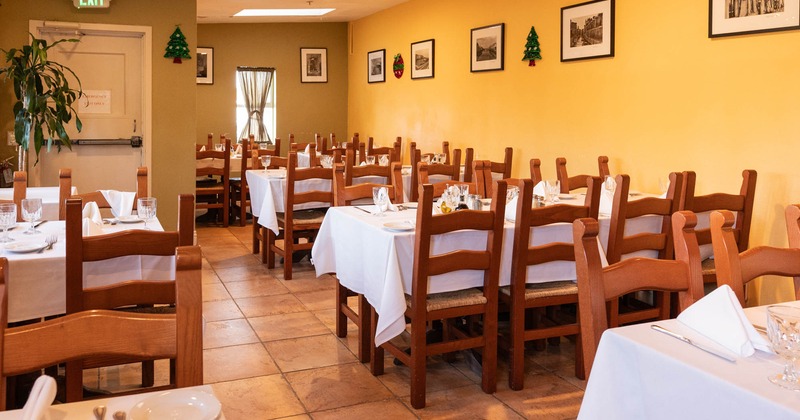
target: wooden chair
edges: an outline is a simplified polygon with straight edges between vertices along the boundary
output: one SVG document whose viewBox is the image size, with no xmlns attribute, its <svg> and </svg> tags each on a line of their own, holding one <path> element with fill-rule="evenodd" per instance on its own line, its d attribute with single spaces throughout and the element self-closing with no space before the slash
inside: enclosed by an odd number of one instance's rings
<svg viewBox="0 0 800 420">
<path fill-rule="evenodd" d="M 316 190 L 300 192 L 297 187 L 299 182 L 314 180 L 333 180 L 333 169 L 319 167 L 297 168 L 297 154 L 292 152 L 289 156 L 287 171 L 285 195 L 285 212 L 278 215 L 278 223 L 281 233 L 276 236 L 270 229 L 264 229 L 261 234 L 266 234 L 266 242 L 264 251 L 266 255 L 268 268 L 274 268 L 276 254 L 284 257 L 284 279 L 289 281 L 292 277 L 292 254 L 296 251 L 303 251 L 310 250 L 313 246 L 313 239 L 320 227 L 324 217 L 326 209 L 320 208 L 301 210 L 293 210 L 296 205 L 307 203 L 320 203 L 320 207 L 333 205 L 333 192 Z M 308 241 L 304 243 L 294 243 L 302 237 Z M 282 238 L 282 246 L 276 242 Z"/>
<path fill-rule="evenodd" d="M 585 187 L 585 180 L 589 175 L 581 175 L 569 176 L 566 169 L 567 159 L 560 157 L 556 159 L 557 178 L 560 183 L 561 193 L 569 193 L 573 190 Z M 608 158 L 605 156 L 599 156 L 598 160 L 599 174 L 603 180 L 608 173 Z"/>
<path fill-rule="evenodd" d="M 358 358 L 363 363 L 368 362 L 371 349 L 374 343 L 372 339 L 372 330 L 370 322 L 370 315 L 371 307 L 363 295 L 353 292 L 339 282 L 337 277 L 336 300 L 336 331 L 337 337 L 347 337 L 347 321 L 348 317 L 358 328 Z M 398 187 L 402 198 L 402 178 L 400 174 L 400 163 L 394 162 L 391 169 L 398 174 L 392 178 L 391 184 L 362 183 L 354 185 L 347 185 L 345 165 L 335 165 L 333 182 L 334 202 L 336 206 L 350 206 L 353 201 L 372 198 L 372 188 L 377 187 L 386 187 L 389 191 L 389 197 L 397 197 Z M 357 303 L 357 312 L 348 305 L 348 297 L 356 297 Z M 348 154 L 352 154 L 352 151 L 348 150 Z"/>
<path fill-rule="evenodd" d="M 230 158 L 231 142 L 226 138 L 224 150 L 222 151 L 207 150 L 202 152 L 196 152 L 196 158 L 198 161 L 204 159 L 217 159 L 222 160 L 223 164 L 219 167 L 196 167 L 196 177 L 206 177 L 206 179 L 196 182 L 196 187 L 195 194 L 197 198 L 196 209 L 217 209 L 221 214 L 218 215 L 218 221 L 221 215 L 223 227 L 227 227 L 229 223 L 230 205 L 229 197 L 230 193 Z"/>
<path fill-rule="evenodd" d="M 541 163 L 540 159 L 534 158 L 530 160 L 530 172 L 531 178 L 535 185 L 543 180 L 540 167 Z"/>
<path fill-rule="evenodd" d="M 402 166 L 391 158 L 394 154 L 394 151 L 390 151 L 390 159 L 391 164 L 388 166 L 381 166 L 377 164 L 371 165 L 356 165 L 354 155 L 351 150 L 347 150 L 345 159 L 344 170 L 344 185 L 349 187 L 362 182 L 355 182 L 364 177 L 380 177 L 385 179 L 385 185 L 392 185 L 389 196 L 393 204 L 403 203 L 404 199 L 404 193 L 402 175 Z M 369 197 L 371 199 L 371 188 Z"/>
<path fill-rule="evenodd" d="M 701 196 L 695 195 L 696 175 L 694 171 L 683 172 L 684 180 L 680 206 L 680 210 L 690 210 L 696 213 L 701 213 L 716 210 L 728 210 L 734 212 L 736 221 L 733 227 L 733 233 L 740 253 L 748 249 L 750 229 L 754 202 L 757 174 L 755 170 L 743 170 L 742 175 L 742 184 L 738 194 L 715 193 Z M 708 258 L 702 261 L 703 278 L 705 283 L 717 283 L 714 258 Z M 712 240 L 710 229 L 697 230 L 697 235 L 700 245 L 711 244 Z"/>
<path fill-rule="evenodd" d="M 480 160 L 472 161 L 471 169 L 473 181 L 476 186 L 476 193 L 487 198 L 491 196 L 493 192 L 493 184 L 494 182 L 491 176 L 491 163 L 488 161 Z M 466 171 L 465 173 L 465 181 L 466 179 Z"/>
<path fill-rule="evenodd" d="M 196 144 L 196 151 L 199 151 L 204 148 L 207 150 L 213 149 L 213 133 L 208 133 L 207 142 L 205 145 L 201 144 Z"/>
<path fill-rule="evenodd" d="M 467 182 L 459 181 L 457 177 L 445 181 L 432 183 L 434 197 L 440 197 L 448 186 L 457 185 L 469 185 L 469 194 L 479 194 L 483 191 L 485 195 L 485 182 L 482 182 L 480 186 L 475 182 Z M 418 167 L 418 173 L 419 185 L 430 184 L 430 175 L 444 175 L 443 171 L 449 171 L 449 169 L 443 169 L 441 168 L 452 166 L 454 166 L 457 172 L 460 168 L 456 165 L 434 164 L 430 165 L 422 163 Z"/>
<path fill-rule="evenodd" d="M 229 182 L 229 186 L 230 190 L 229 195 L 230 200 L 229 204 L 230 216 L 230 222 L 234 221 L 238 217 L 240 226 L 245 226 L 246 222 L 247 212 L 249 205 L 249 190 L 247 186 L 246 176 L 246 172 L 250 167 L 251 159 L 246 158 L 252 154 L 250 152 L 254 144 L 254 135 L 250 135 L 250 139 L 242 139 L 241 146 L 240 177 L 230 177 Z"/>
<path fill-rule="evenodd" d="M 103 310 L 92 310 L 82 311 L 42 322 L 8 329 L 7 314 L 8 304 L 7 285 L 0 283 L 0 296 L 2 303 L 0 310 L 0 353 L 0 409 L 6 409 L 6 377 L 36 371 L 46 367 L 65 362 L 90 358 L 119 359 L 148 359 L 171 358 L 175 360 L 175 387 L 201 386 L 203 381 L 201 272 L 201 254 L 198 246 L 173 248 L 176 264 L 176 280 L 165 282 L 172 290 L 176 305 L 174 314 L 145 314 Z M 0 264 L 1 277 L 7 276 L 7 260 L 2 258 Z"/>
<path fill-rule="evenodd" d="M 392 146 L 378 147 L 374 145 L 374 138 L 369 136 L 366 151 L 369 156 L 376 155 L 385 154 L 390 155 L 390 159 L 393 163 L 394 161 L 401 162 L 401 151 L 402 139 L 399 135 L 395 140 Z M 391 156 L 394 156 L 393 160 Z"/>
<path fill-rule="evenodd" d="M 642 290 L 657 290 L 663 293 L 677 292 L 679 297 L 679 310 L 683 310 L 702 297 L 702 280 L 699 269 L 700 262 L 699 251 L 693 229 L 696 224 L 696 219 L 692 213 L 688 215 L 675 214 L 673 234 L 685 236 L 686 248 L 677 252 L 678 260 L 653 259 L 638 257 L 614 263 L 604 268 L 597 245 L 598 223 L 593 219 L 580 219 L 573 222 L 574 234 L 574 250 L 577 269 L 579 301 L 579 319 L 585 372 L 588 379 L 602 334 L 609 327 L 607 309 L 607 302 L 617 300 L 620 296 Z"/>
<path fill-rule="evenodd" d="M 316 152 L 317 150 L 317 145 L 314 143 L 292 143 L 290 146 L 290 151 L 293 151 L 297 153 L 304 152 L 302 153 L 306 153 L 306 149 L 309 157 L 309 167 L 313 168 L 321 166 L 321 164 Z"/>
<path fill-rule="evenodd" d="M 528 269 L 532 266 L 557 261 L 575 261 L 575 255 L 572 243 L 553 242 L 535 246 L 531 245 L 532 228 L 561 223 L 571 223 L 580 218 L 596 218 L 598 214 L 602 180 L 598 177 L 587 177 L 587 196 L 583 205 L 556 204 L 550 206 L 533 208 L 533 181 L 529 179 L 520 180 L 515 223 L 510 286 L 501 288 L 500 300 L 509 311 L 510 325 L 509 347 L 510 351 L 509 388 L 520 391 L 524 385 L 524 357 L 526 341 L 565 336 L 579 335 L 580 329 L 578 322 L 565 323 L 549 319 L 549 325 L 544 325 L 539 318 L 543 310 L 551 311 L 551 318 L 556 317 L 552 313 L 562 305 L 578 303 L 578 287 L 574 280 L 556 281 L 541 283 L 527 283 Z M 584 372 L 580 341 L 579 336 L 575 345 L 575 376 L 584 379 Z"/>
<path fill-rule="evenodd" d="M 258 223 L 258 216 L 253 213 L 252 245 L 253 243 L 252 253 L 257 254 L 261 253 L 261 243 L 266 240 L 266 236 L 264 233 L 265 228 Z M 288 165 L 288 157 L 272 156 L 271 155 L 270 164 L 267 169 L 273 169 L 286 168 Z M 264 168 L 261 162 L 260 157 L 255 151 L 251 151 L 251 157 L 252 161 L 251 165 L 254 170 L 263 170 Z M 262 263 L 266 263 L 266 251 L 262 255 Z"/>
<path fill-rule="evenodd" d="M 114 285 L 84 288 L 84 263 L 108 260 L 119 257 L 132 255 L 169 256 L 175 255 L 176 248 L 183 246 L 188 251 L 196 248 L 197 256 L 184 261 L 191 264 L 180 267 L 177 276 L 188 275 L 199 282 L 201 269 L 199 247 L 192 247 L 194 222 L 194 196 L 187 194 L 179 196 L 179 212 L 178 231 L 168 232 L 129 230 L 106 235 L 82 237 L 82 201 L 78 199 L 67 199 L 66 240 L 66 313 L 70 314 L 93 309 L 113 309 L 135 305 L 145 305 L 144 311 L 159 313 L 172 312 L 168 307 L 151 308 L 155 305 L 176 305 L 175 283 L 167 278 L 161 281 L 121 278 Z M 67 362 L 66 370 L 68 402 L 83 400 L 83 369 L 103 367 L 142 361 L 142 387 L 153 386 L 153 359 L 125 358 L 92 358 Z M 196 307 L 189 309 L 200 313 L 200 293 L 198 288 Z M 150 391 L 154 388 L 143 388 L 140 392 Z"/>
<path fill-rule="evenodd" d="M 800 249 L 796 242 L 787 248 L 781 248 L 769 246 L 760 246 L 739 252 L 736 230 L 736 217 L 733 212 L 726 210 L 712 212 L 710 217 L 711 231 L 716 262 L 717 282 L 719 286 L 726 284 L 732 288 L 741 304 L 745 305 L 745 285 L 759 276 L 774 275 L 794 278 L 795 299 L 800 301 Z M 800 220 L 800 208 L 796 205 L 789 205 L 785 212 L 787 226 L 789 230 L 797 232 L 797 227 Z"/>
<path fill-rule="evenodd" d="M 432 215 L 433 187 L 429 184 L 420 186 L 421 199 L 418 206 L 414 256 L 413 279 L 411 294 L 406 293 L 407 308 L 405 314 L 411 325 L 410 334 L 411 343 L 410 354 L 391 341 L 374 349 L 372 356 L 372 374 L 379 375 L 383 373 L 383 350 L 387 350 L 410 369 L 411 405 L 418 410 L 425 406 L 426 382 L 426 356 L 474 348 L 482 349 L 482 390 L 488 394 L 496 391 L 498 284 L 504 220 L 506 185 L 505 181 L 499 181 L 490 211 L 463 210 L 440 215 Z M 485 231 L 487 235 L 486 245 L 479 250 L 457 249 L 443 254 L 431 255 L 431 244 L 434 237 L 463 229 Z M 448 292 L 429 294 L 429 277 L 446 274 L 461 270 L 483 270 L 483 289 L 473 288 Z M 445 325 L 442 343 L 426 344 L 426 325 L 433 320 L 442 320 Z M 482 332 L 460 330 L 449 321 L 471 316 L 482 317 Z"/>
<path fill-rule="evenodd" d="M 94 201 L 100 209 L 110 209 L 111 206 L 100 191 L 95 191 L 71 195 L 72 189 L 71 168 L 61 168 L 59 171 L 59 220 L 64 220 L 66 216 L 66 200 L 70 198 L 80 198 L 85 202 Z M 147 167 L 138 167 L 136 174 L 136 198 L 148 196 L 148 171 Z M 133 204 L 133 209 L 136 209 L 137 201 L 135 198 Z"/>
<path fill-rule="evenodd" d="M 639 253 L 654 253 L 658 259 L 672 260 L 674 254 L 670 215 L 678 211 L 679 201 L 678 195 L 682 187 L 682 174 L 672 172 L 670 176 L 670 185 L 666 198 L 647 197 L 635 200 L 629 200 L 630 177 L 624 174 L 616 176 L 616 184 L 607 245 L 607 262 L 613 264 Z M 642 310 L 633 310 L 621 314 L 616 302 L 612 302 L 609 321 L 611 326 L 652 319 L 663 318 L 663 306 L 669 307 L 669 296 L 661 293 L 655 293 L 655 305 Z M 659 217 L 661 228 L 653 232 L 645 232 L 633 235 L 626 235 L 626 226 L 630 220 L 641 216 Z M 629 299 L 626 303 L 637 304 L 640 302 Z"/>
<path fill-rule="evenodd" d="M 442 175 L 447 177 L 454 182 L 460 181 L 460 164 L 461 152 L 459 148 L 453 151 L 453 159 L 452 163 L 432 163 L 427 165 L 428 175 Z M 412 190 L 410 198 L 412 202 L 418 201 L 418 197 L 414 194 L 418 194 L 418 186 L 427 183 L 427 179 L 424 183 L 420 178 L 419 170 L 422 164 L 421 157 L 422 155 L 412 142 L 411 150 L 412 154 L 411 169 L 411 176 L 410 185 Z M 442 193 L 438 189 L 445 186 L 436 187 L 439 195 Z"/>
</svg>

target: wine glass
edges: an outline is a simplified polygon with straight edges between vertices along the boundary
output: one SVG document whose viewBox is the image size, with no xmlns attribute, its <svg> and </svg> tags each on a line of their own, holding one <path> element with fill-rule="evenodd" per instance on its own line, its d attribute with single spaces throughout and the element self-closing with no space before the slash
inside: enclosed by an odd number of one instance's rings
<svg viewBox="0 0 800 420">
<path fill-rule="evenodd" d="M 376 208 L 376 215 L 383 216 L 388 206 L 389 200 L 388 195 L 388 191 L 386 187 L 373 187 L 373 201 Z"/>
<path fill-rule="evenodd" d="M 366 156 L 365 160 L 367 165 L 374 165 L 376 160 L 374 155 L 372 156 Z"/>
<path fill-rule="evenodd" d="M 218 152 L 224 151 L 224 144 L 214 144 L 214 150 Z"/>
<path fill-rule="evenodd" d="M 516 186 L 509 186 L 508 188 L 507 186 L 506 196 L 506 200 L 507 204 L 509 202 L 518 196 L 519 192 L 519 188 Z"/>
<path fill-rule="evenodd" d="M 16 205 L 13 203 L 2 203 L 0 206 L 0 226 L 3 230 L 3 235 L 0 239 L 0 243 L 12 242 L 14 239 L 10 238 L 8 234 L 8 229 L 16 223 Z"/>
<path fill-rule="evenodd" d="M 23 199 L 21 203 L 22 213 L 23 220 L 24 220 L 30 223 L 30 227 L 22 233 L 26 234 L 33 234 L 40 233 L 40 231 L 36 230 L 34 226 L 35 222 L 39 220 L 42 216 L 42 203 L 40 198 L 32 198 L 28 199 Z"/>
<path fill-rule="evenodd" d="M 460 184 L 458 185 L 460 197 L 460 201 L 466 203 L 467 199 L 467 197 L 469 194 L 469 184 Z"/>
<path fill-rule="evenodd" d="M 553 204 L 558 201 L 558 195 L 560 192 L 560 180 L 546 180 L 545 182 L 546 202 L 549 204 Z"/>
<path fill-rule="evenodd" d="M 427 164 L 431 164 L 431 156 L 429 155 L 423 155 L 421 158 L 421 162 Z"/>
<path fill-rule="evenodd" d="M 264 173 L 267 173 L 267 169 L 271 162 L 271 156 L 269 155 L 262 155 L 261 157 L 260 155 L 260 160 L 264 169 Z"/>
<path fill-rule="evenodd" d="M 796 363 L 800 355 L 800 308 L 786 305 L 775 305 L 767 307 L 767 332 L 774 351 L 786 361 L 783 372 L 768 377 L 769 381 L 782 387 L 792 390 L 800 390 L 800 378 L 796 369 Z"/>
<path fill-rule="evenodd" d="M 322 155 L 320 158 L 321 164 L 323 168 L 332 168 L 333 166 L 333 161 L 334 159 L 332 155 Z"/>
<path fill-rule="evenodd" d="M 435 155 L 436 163 L 443 164 L 445 163 L 446 159 L 446 154 L 444 153 L 436 153 Z"/>
<path fill-rule="evenodd" d="M 389 166 L 389 155 L 385 154 L 381 154 L 380 156 L 379 154 L 379 165 L 385 167 L 385 166 Z"/>
<path fill-rule="evenodd" d="M 147 222 L 156 216 L 157 210 L 157 199 L 153 197 L 143 197 L 137 199 L 137 215 L 139 219 L 143 220 L 145 224 L 144 229 L 149 230 L 147 226 Z"/>
</svg>

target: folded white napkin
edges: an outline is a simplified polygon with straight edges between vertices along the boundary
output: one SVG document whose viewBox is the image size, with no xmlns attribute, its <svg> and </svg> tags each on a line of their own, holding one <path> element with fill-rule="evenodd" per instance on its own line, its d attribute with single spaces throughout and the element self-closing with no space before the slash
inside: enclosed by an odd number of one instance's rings
<svg viewBox="0 0 800 420">
<path fill-rule="evenodd" d="M 242 145 L 240 144 L 238 144 L 235 149 L 234 154 L 234 155 L 238 155 L 241 156 L 242 152 Z"/>
<path fill-rule="evenodd" d="M 367 165 L 366 162 L 362 162 L 358 165 L 361 166 L 365 166 Z"/>
<path fill-rule="evenodd" d="M 310 144 L 307 144 L 307 145 L 304 150 L 305 153 L 308 154 L 309 154 L 310 150 Z"/>
<path fill-rule="evenodd" d="M 599 207 L 599 214 L 605 215 L 609 215 L 612 213 L 614 197 L 614 191 L 603 188 L 601 191 Z"/>
<path fill-rule="evenodd" d="M 102 227 L 103 223 L 101 214 L 99 208 L 95 202 L 88 202 L 84 207 L 82 214 L 82 236 L 90 236 L 99 235 L 104 233 Z"/>
<path fill-rule="evenodd" d="M 119 217 L 130 216 L 132 209 L 136 193 L 134 192 L 122 192 L 114 190 L 99 190 L 111 207 L 111 211 L 114 217 Z"/>
<path fill-rule="evenodd" d="M 512 222 L 515 222 L 516 218 L 517 203 L 518 197 L 514 197 L 509 201 L 507 202 L 505 210 L 505 219 Z"/>
<path fill-rule="evenodd" d="M 546 197 L 546 190 L 545 183 L 544 181 L 540 181 L 534 186 L 533 190 L 533 194 L 542 197 Z"/>
<path fill-rule="evenodd" d="M 772 353 L 770 345 L 754 328 L 745 315 L 736 295 L 728 285 L 723 285 L 696 302 L 680 314 L 677 318 L 680 322 L 729 350 L 743 357 L 751 356 L 756 349 Z"/>
<path fill-rule="evenodd" d="M 202 152 L 205 151 L 206 151 L 206 150 L 205 146 L 200 146 L 202 147 L 198 150 Z"/>
<path fill-rule="evenodd" d="M 34 420 L 49 419 L 48 409 L 53 402 L 56 395 L 57 388 L 56 381 L 51 377 L 46 375 L 42 375 L 35 381 L 30 394 L 22 410 L 22 420 Z"/>
</svg>

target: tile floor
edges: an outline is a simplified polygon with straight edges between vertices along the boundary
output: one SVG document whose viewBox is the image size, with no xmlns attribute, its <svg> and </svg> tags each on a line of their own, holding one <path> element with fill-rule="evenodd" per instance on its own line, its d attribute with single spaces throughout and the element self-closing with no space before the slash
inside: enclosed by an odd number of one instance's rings
<svg viewBox="0 0 800 420">
<path fill-rule="evenodd" d="M 250 240 L 252 226 L 227 228 L 198 226 L 198 239 L 203 251 L 203 310 L 206 321 L 204 341 L 204 382 L 212 385 L 223 406 L 227 420 L 287 418 L 297 419 L 362 418 L 378 415 L 382 418 L 496 419 L 525 418 L 563 419 L 576 417 L 586 383 L 574 377 L 574 347 L 567 341 L 543 351 L 529 350 L 526 360 L 526 388 L 521 391 L 511 391 L 507 384 L 507 363 L 501 359 L 498 368 L 498 391 L 490 396 L 480 390 L 480 370 L 471 357 L 460 354 L 452 365 L 434 357 L 428 364 L 427 408 L 420 410 L 410 408 L 408 368 L 395 366 L 387 357 L 385 374 L 376 378 L 356 358 L 355 333 L 342 340 L 334 335 L 334 280 L 328 276 L 316 278 L 312 267 L 306 260 L 296 266 L 293 280 L 283 280 L 281 267 L 269 271 L 251 251 Z M 125 386 L 124 382 L 136 380 L 135 368 L 127 367 L 86 373 L 87 386 L 92 379 L 104 385 Z M 166 363 L 157 364 L 157 381 L 166 381 Z"/>
</svg>

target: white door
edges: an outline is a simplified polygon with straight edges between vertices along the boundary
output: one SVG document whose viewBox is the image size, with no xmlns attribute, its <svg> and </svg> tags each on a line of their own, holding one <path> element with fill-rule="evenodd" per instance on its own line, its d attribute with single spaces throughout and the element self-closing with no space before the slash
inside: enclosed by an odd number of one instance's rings
<svg viewBox="0 0 800 420">
<path fill-rule="evenodd" d="M 143 141 L 144 111 L 145 40 L 142 33 L 111 25 L 95 25 L 31 21 L 31 32 L 50 43 L 66 38 L 80 39 L 77 43 L 62 43 L 50 50 L 48 58 L 70 68 L 79 77 L 84 95 L 76 109 L 83 125 L 82 131 L 78 133 L 73 123 L 66 128 L 72 141 L 79 141 L 69 150 L 63 147 L 60 153 L 54 146 L 48 153 L 43 147 L 35 167 L 35 154 L 29 154 L 29 171 L 34 185 L 58 185 L 59 168 L 72 168 L 72 183 L 82 192 L 104 189 L 134 191 L 136 167 L 146 166 Z M 138 141 L 139 147 L 132 147 L 131 140 Z M 71 85 L 77 85 L 73 78 Z"/>
</svg>

